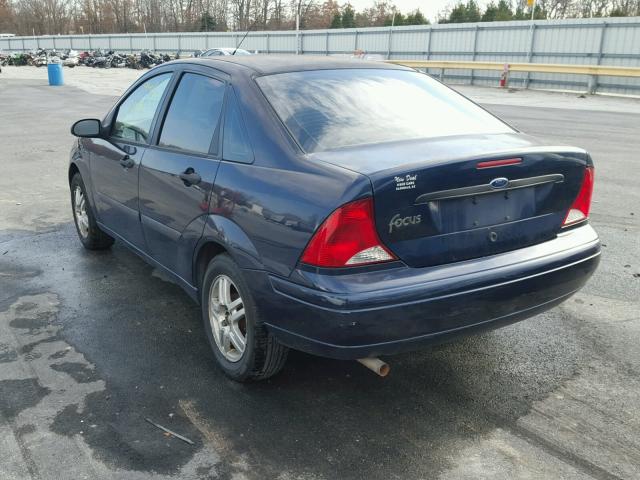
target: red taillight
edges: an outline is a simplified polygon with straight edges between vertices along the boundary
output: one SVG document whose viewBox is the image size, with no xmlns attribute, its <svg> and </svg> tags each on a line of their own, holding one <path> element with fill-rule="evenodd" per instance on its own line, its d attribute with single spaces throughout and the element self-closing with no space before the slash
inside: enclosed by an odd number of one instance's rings
<svg viewBox="0 0 640 480">
<path fill-rule="evenodd" d="M 341 267 L 356 266 L 384 262 L 397 259 L 382 244 L 376 232 L 373 211 L 373 203 L 371 197 L 346 204 L 334 211 L 321 225 L 313 236 L 306 248 L 301 258 L 301 262 L 318 267 Z"/>
<path fill-rule="evenodd" d="M 563 226 L 567 226 L 586 219 L 589 215 L 594 181 L 594 171 L 593 167 L 587 167 L 585 170 L 581 188 L 576 198 L 571 206 L 563 223 Z"/>
</svg>

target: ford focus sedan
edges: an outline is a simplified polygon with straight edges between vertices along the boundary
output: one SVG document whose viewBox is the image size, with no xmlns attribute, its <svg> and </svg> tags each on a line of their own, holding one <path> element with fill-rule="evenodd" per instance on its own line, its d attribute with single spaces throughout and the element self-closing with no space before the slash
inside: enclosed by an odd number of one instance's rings
<svg viewBox="0 0 640 480">
<path fill-rule="evenodd" d="M 80 240 L 87 249 L 106 249 L 117 239 L 170 276 L 201 306 L 204 326 L 217 363 L 228 376 L 239 381 L 264 379 L 282 369 L 289 348 L 338 359 L 365 359 L 423 348 L 427 345 L 526 319 L 557 305 L 582 287 L 597 267 L 600 251 L 598 236 L 588 222 L 594 176 L 590 154 L 579 148 L 545 144 L 520 132 L 427 75 L 400 66 L 330 58 L 259 56 L 229 56 L 170 62 L 149 71 L 132 85 L 103 120 L 79 120 L 71 129 L 78 139 L 72 150 L 68 172 L 73 214 Z"/>
</svg>

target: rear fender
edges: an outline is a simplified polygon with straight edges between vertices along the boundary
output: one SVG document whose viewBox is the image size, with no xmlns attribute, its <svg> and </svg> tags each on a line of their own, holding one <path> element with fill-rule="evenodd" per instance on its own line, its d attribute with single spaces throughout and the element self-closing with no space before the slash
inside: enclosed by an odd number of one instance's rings
<svg viewBox="0 0 640 480">
<path fill-rule="evenodd" d="M 218 215 L 209 215 L 206 219 L 203 234 L 195 249 L 193 259 L 193 277 L 194 285 L 198 284 L 197 273 L 197 261 L 202 247 L 209 243 L 215 243 L 225 249 L 236 262 L 241 269 L 265 270 L 262 262 L 255 246 L 246 233 L 234 222 L 225 217 Z"/>
</svg>

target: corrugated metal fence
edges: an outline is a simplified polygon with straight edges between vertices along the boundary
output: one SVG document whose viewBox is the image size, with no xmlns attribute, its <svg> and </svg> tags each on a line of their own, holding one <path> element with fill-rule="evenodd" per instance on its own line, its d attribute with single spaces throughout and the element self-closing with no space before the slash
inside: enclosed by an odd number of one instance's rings
<svg viewBox="0 0 640 480">
<path fill-rule="evenodd" d="M 625 18 L 579 19 L 529 22 L 525 21 L 438 25 L 409 27 L 321 30 L 302 31 L 298 34 L 294 31 L 251 32 L 244 41 L 243 48 L 269 54 L 278 53 L 295 53 L 327 55 L 347 55 L 359 50 L 393 59 L 464 60 L 630 66 L 640 67 L 640 17 Z M 183 56 L 195 50 L 216 47 L 234 47 L 243 36 L 243 32 L 131 34 L 19 37 L 0 38 L 0 51 L 28 51 L 39 47 L 44 48 L 87 50 L 103 49 L 127 52 L 149 49 L 164 52 L 180 52 Z M 512 74 L 511 85 L 516 86 L 528 83 L 531 88 L 542 88 L 585 90 L 588 79 L 581 75 L 529 74 Z M 601 77 L 598 82 L 599 91 L 626 94 L 640 94 L 640 78 Z M 498 74 L 494 72 L 456 70 L 447 72 L 444 80 L 455 83 L 497 84 Z"/>
</svg>

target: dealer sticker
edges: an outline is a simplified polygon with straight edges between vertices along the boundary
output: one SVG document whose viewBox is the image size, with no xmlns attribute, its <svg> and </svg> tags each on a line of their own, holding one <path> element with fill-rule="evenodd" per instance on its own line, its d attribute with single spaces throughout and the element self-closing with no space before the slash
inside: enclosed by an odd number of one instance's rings
<svg viewBox="0 0 640 480">
<path fill-rule="evenodd" d="M 407 174 L 404 176 L 395 176 L 394 179 L 396 183 L 396 191 L 415 189 L 416 186 L 417 174 Z"/>
</svg>

